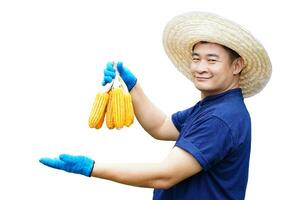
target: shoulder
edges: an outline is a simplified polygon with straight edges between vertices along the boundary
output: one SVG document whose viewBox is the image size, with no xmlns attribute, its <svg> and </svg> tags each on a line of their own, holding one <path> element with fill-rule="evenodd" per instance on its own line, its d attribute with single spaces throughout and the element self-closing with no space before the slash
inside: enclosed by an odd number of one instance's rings
<svg viewBox="0 0 300 200">
<path fill-rule="evenodd" d="M 181 120 L 179 121 L 183 121 L 193 113 L 196 111 L 199 106 L 199 102 L 196 103 L 196 104 L 191 107 L 187 108 L 187 109 L 175 112 L 172 116 L 172 118 L 175 118 Z"/>
<path fill-rule="evenodd" d="M 219 104 L 215 105 L 211 115 L 217 118 L 225 124 L 229 128 L 233 138 L 234 138 L 235 143 L 238 145 L 245 142 L 246 141 L 250 141 L 251 135 L 251 120 L 250 115 L 243 101 L 225 101 L 227 102 L 222 102 Z"/>
<path fill-rule="evenodd" d="M 220 102 L 217 104 L 213 105 L 211 109 L 212 109 L 211 114 L 213 116 L 215 116 L 220 119 L 224 121 L 230 128 L 233 121 L 235 122 L 242 121 L 246 121 L 250 120 L 250 115 L 244 102 L 245 101 L 239 100 L 234 100 L 230 101 L 224 101 Z"/>
<path fill-rule="evenodd" d="M 177 113 L 172 114 L 171 118 L 173 123 L 179 132 L 180 132 L 182 127 L 185 122 L 195 111 L 199 106 L 199 102 L 197 103 L 193 106 L 184 110 L 176 112 Z"/>
</svg>

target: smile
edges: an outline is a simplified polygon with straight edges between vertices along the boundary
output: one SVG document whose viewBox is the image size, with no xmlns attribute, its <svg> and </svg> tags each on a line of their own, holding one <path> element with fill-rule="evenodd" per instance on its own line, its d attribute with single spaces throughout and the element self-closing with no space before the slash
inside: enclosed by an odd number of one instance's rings
<svg viewBox="0 0 300 200">
<path fill-rule="evenodd" d="M 204 81 L 210 79 L 212 77 L 196 77 L 194 78 L 198 81 Z"/>
</svg>

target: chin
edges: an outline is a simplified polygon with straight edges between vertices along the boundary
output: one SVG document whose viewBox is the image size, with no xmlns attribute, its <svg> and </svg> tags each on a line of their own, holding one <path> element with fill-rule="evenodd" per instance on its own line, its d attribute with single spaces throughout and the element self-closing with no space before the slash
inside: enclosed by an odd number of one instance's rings
<svg viewBox="0 0 300 200">
<path fill-rule="evenodd" d="M 201 91 L 203 91 L 212 90 L 213 88 L 208 84 L 203 82 L 195 81 L 194 82 L 195 87 Z"/>
<path fill-rule="evenodd" d="M 211 86 L 211 85 L 203 83 L 195 82 L 194 83 L 195 87 L 200 91 L 203 93 L 208 94 L 214 94 L 217 90 L 216 88 Z"/>
</svg>

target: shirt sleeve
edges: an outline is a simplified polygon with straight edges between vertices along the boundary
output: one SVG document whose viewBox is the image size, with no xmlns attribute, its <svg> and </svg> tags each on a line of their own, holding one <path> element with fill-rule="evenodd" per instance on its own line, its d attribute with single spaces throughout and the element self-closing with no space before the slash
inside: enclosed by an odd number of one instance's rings
<svg viewBox="0 0 300 200">
<path fill-rule="evenodd" d="M 179 137 L 175 144 L 175 145 L 191 154 L 199 163 L 204 170 L 207 170 L 224 158 L 233 147 L 233 141 L 231 131 L 227 124 L 222 120 L 217 117 L 212 116 L 204 121 L 198 122 L 193 123 L 189 129 Z"/>
<path fill-rule="evenodd" d="M 181 111 L 179 111 L 177 112 L 172 115 L 172 121 L 175 126 L 180 133 L 181 131 L 182 125 L 183 125 L 187 118 L 191 115 L 192 111 L 192 109 L 195 107 L 192 107 L 185 110 Z"/>
</svg>

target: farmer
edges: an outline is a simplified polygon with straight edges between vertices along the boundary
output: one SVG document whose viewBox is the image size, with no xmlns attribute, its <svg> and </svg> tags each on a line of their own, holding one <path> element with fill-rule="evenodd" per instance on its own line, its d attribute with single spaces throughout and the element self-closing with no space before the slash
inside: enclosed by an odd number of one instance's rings
<svg viewBox="0 0 300 200">
<path fill-rule="evenodd" d="M 109 164 L 95 161 L 85 156 L 76 156 L 65 154 L 60 155 L 59 158 L 41 158 L 40 162 L 48 166 L 74 173 L 101 178 L 133 186 L 154 188 L 153 200 L 221 200 L 230 199 L 239 200 L 244 199 L 247 185 L 251 140 L 251 123 L 250 116 L 244 103 L 244 98 L 255 95 L 265 87 L 271 75 L 271 64 L 268 56 L 262 45 L 245 29 L 233 22 L 213 14 L 200 12 L 190 12 L 173 18 L 167 25 L 164 31 L 163 42 L 167 54 L 177 69 L 193 82 L 195 86 L 201 93 L 201 98 L 193 107 L 174 113 L 170 118 L 166 115 L 152 103 L 144 93 L 137 79 L 131 71 L 120 63 L 117 64 L 118 71 L 126 84 L 132 96 L 135 115 L 140 124 L 150 135 L 159 140 L 165 140 L 176 141 L 174 147 L 164 160 L 159 163 L 147 164 Z M 104 72 L 103 86 L 111 81 L 117 74 L 109 62 Z"/>
</svg>

